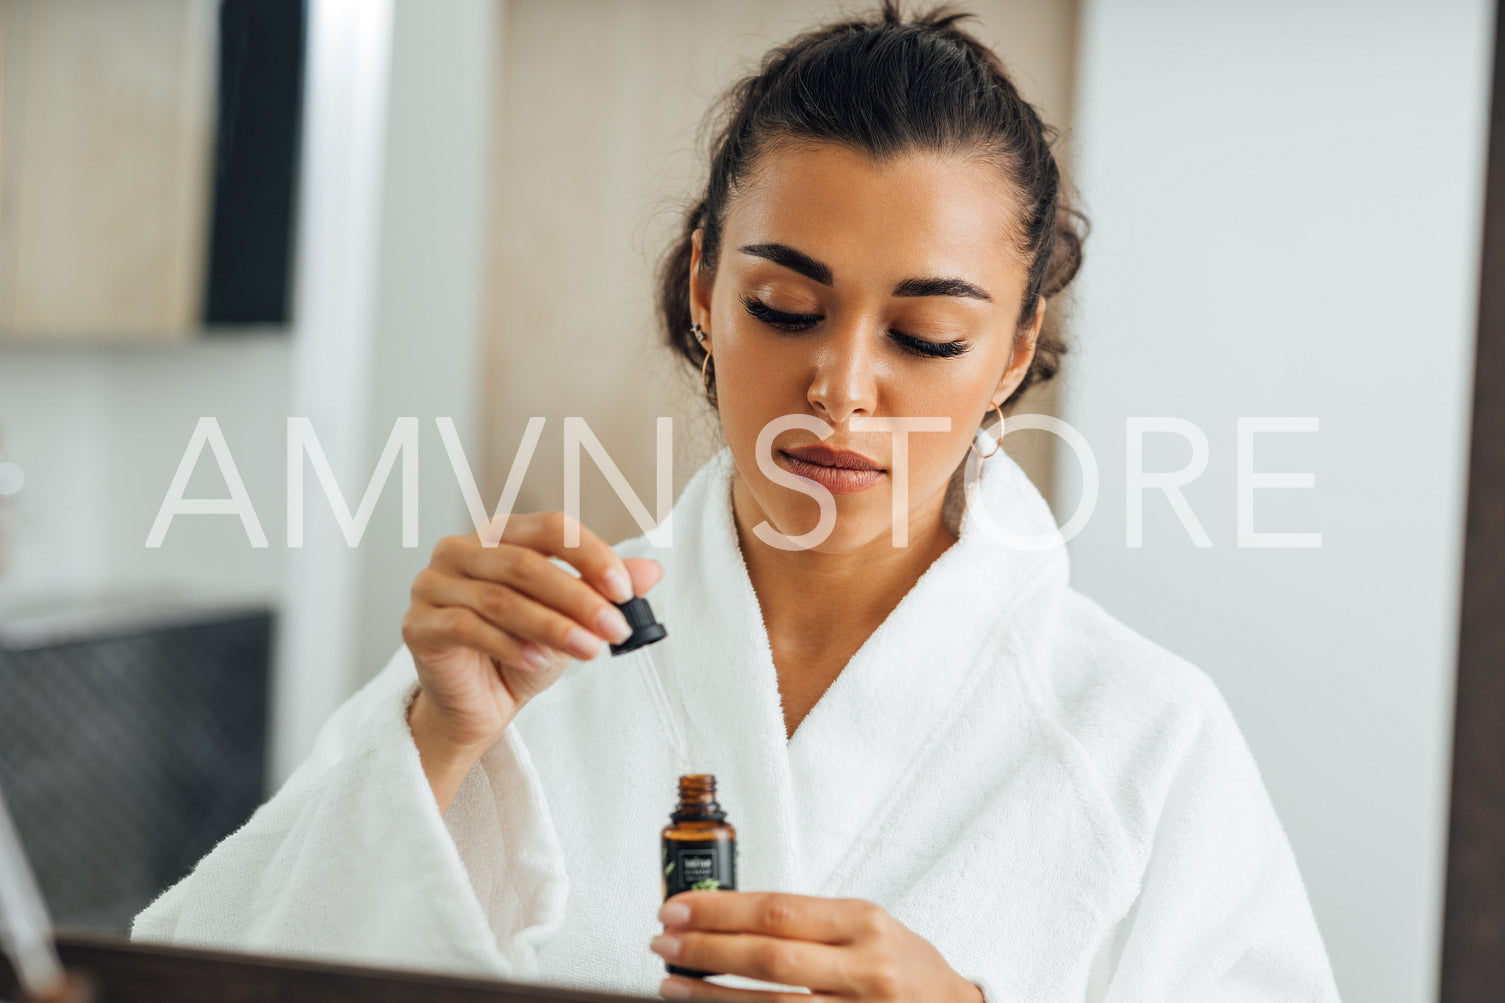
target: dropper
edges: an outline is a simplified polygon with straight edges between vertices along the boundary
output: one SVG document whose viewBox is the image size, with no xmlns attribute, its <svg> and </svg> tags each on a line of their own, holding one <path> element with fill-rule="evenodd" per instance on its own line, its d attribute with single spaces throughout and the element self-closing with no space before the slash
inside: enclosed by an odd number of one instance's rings
<svg viewBox="0 0 1505 1003">
<path fill-rule="evenodd" d="M 662 683 L 661 675 L 648 647 L 667 636 L 667 630 L 657 622 L 645 597 L 636 597 L 616 606 L 626 618 L 633 632 L 626 640 L 610 646 L 612 656 L 638 651 L 638 668 L 651 701 L 667 729 L 670 745 L 676 757 L 680 774 L 690 772 L 687 740 L 679 718 L 674 712 Z"/>
<path fill-rule="evenodd" d="M 0 947 L 10 959 L 25 998 L 40 1000 L 56 998 L 64 991 L 66 984 L 65 974 L 53 944 L 50 919 L 25 857 L 24 851 L 5 805 L 4 798 L 0 795 Z"/>
</svg>

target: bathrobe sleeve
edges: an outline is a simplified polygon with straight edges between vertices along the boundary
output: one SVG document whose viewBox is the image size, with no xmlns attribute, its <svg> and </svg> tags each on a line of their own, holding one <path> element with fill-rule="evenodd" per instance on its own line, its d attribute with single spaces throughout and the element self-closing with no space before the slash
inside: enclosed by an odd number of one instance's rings
<svg viewBox="0 0 1505 1003">
<path fill-rule="evenodd" d="M 1200 699 L 1168 743 L 1176 749 L 1140 790 L 1161 807 L 1136 855 L 1141 867 L 1138 895 L 1114 933 L 1107 955 L 1114 958 L 1103 999 L 1109 1003 L 1134 1003 L 1145 1000 L 1246 1001 L 1264 1003 L 1338 1000 L 1338 992 L 1293 852 L 1262 781 L 1254 759 L 1228 707 L 1209 679 L 1197 678 Z"/>
<path fill-rule="evenodd" d="M 567 886 L 559 844 L 527 749 L 513 726 L 466 779 L 450 811 L 440 816 L 405 719 L 418 679 L 405 647 L 375 679 L 337 710 L 320 731 L 313 752 L 272 799 L 135 919 L 131 939 L 355 963 L 528 979 L 537 973 L 536 951 L 562 921 Z"/>
</svg>

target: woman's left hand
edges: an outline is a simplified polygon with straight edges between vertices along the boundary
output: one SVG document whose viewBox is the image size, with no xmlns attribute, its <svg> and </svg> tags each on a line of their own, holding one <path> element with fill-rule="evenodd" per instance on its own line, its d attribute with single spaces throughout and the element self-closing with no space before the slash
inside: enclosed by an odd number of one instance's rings
<svg viewBox="0 0 1505 1003">
<path fill-rule="evenodd" d="M 980 989 L 953 970 L 933 945 L 891 917 L 884 909 L 868 901 L 765 892 L 705 891 L 680 893 L 662 905 L 658 917 L 667 929 L 651 943 L 651 949 L 675 965 L 810 989 L 816 999 L 945 1003 L 984 1003 Z M 660 995 L 669 998 L 756 1003 L 803 1003 L 813 997 L 800 993 L 736 989 L 673 975 L 660 985 Z"/>
</svg>

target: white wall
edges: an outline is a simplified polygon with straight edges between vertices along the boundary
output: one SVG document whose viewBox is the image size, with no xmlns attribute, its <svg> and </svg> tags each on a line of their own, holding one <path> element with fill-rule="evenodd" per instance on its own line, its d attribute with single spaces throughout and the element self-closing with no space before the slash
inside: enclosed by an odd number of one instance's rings
<svg viewBox="0 0 1505 1003">
<path fill-rule="evenodd" d="M 272 779 L 283 778 L 305 755 L 320 724 L 338 703 L 379 669 L 401 643 L 400 626 L 413 578 L 441 536 L 471 528 L 433 420 L 449 416 L 473 454 L 479 453 L 474 426 L 481 271 L 481 222 L 485 217 L 491 78 L 496 49 L 497 5 L 491 0 L 450 0 L 442 5 L 412 0 L 323 0 L 313 6 L 297 323 L 290 414 L 309 417 L 338 481 L 347 510 L 356 510 L 398 417 L 420 419 L 419 547 L 401 544 L 401 473 L 392 471 L 358 549 L 348 547 L 314 475 L 305 467 L 306 545 L 288 552 L 275 710 Z"/>
<path fill-rule="evenodd" d="M 1094 0 L 1085 7 L 1076 124 L 1081 186 L 1092 221 L 1073 349 L 1063 372 L 1064 416 L 1090 440 L 1102 470 L 1102 497 L 1088 529 L 1071 544 L 1075 585 L 1145 634 L 1202 666 L 1217 682 L 1243 726 L 1294 846 L 1345 998 L 1373 1003 L 1436 998 L 1469 391 L 1476 301 L 1492 8 L 1485 0 L 1260 4 Z M 1193 420 L 1207 433 L 1209 464 L 1184 493 L 1213 543 L 1199 550 L 1160 493 L 1146 495 L 1143 548 L 1126 548 L 1125 419 L 1159 414 Z M 1240 549 L 1237 545 L 1237 416 L 1316 416 L 1318 432 L 1261 435 L 1254 469 L 1315 472 L 1314 488 L 1256 491 L 1256 531 L 1321 532 L 1321 549 Z M 1147 440 L 1145 470 L 1175 471 L 1192 455 L 1186 442 L 1163 434 Z M 1068 471 L 1061 484 L 1062 519 L 1081 489 Z"/>
<path fill-rule="evenodd" d="M 201 599 L 210 593 L 275 602 L 282 586 L 282 550 L 252 550 L 237 518 L 222 516 L 184 519 L 176 523 L 160 549 L 148 550 L 144 543 L 199 416 L 216 415 L 264 528 L 274 540 L 282 538 L 282 416 L 286 410 L 289 357 L 287 338 L 274 334 L 256 334 L 167 346 L 0 346 L 0 450 L 27 473 L 23 490 L 4 500 L 6 540 L 0 544 L 0 607 L 21 611 L 51 611 L 74 602 L 173 594 Z M 205 463 L 189 485 L 189 497 L 225 497 L 225 488 L 212 463 Z"/>
<path fill-rule="evenodd" d="M 479 395 L 486 391 L 479 367 L 484 287 L 490 283 L 483 251 L 487 214 L 494 78 L 500 40 L 501 5 L 491 0 L 449 0 L 442 4 L 400 0 L 396 7 L 391 57 L 376 324 L 368 472 L 400 415 L 420 418 L 420 506 L 418 548 L 400 547 L 399 508 L 390 504 L 372 523 L 359 594 L 360 621 L 355 676 L 358 683 L 377 672 L 401 643 L 400 626 L 409 604 L 412 579 L 427 563 L 439 538 L 473 528 L 433 419 L 451 417 L 478 481 L 482 478 L 484 438 L 479 431 Z"/>
</svg>

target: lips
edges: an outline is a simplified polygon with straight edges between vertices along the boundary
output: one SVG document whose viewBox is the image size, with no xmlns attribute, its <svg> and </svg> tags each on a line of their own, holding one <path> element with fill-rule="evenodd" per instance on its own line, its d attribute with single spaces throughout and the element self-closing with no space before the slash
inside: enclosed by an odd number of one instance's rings
<svg viewBox="0 0 1505 1003">
<path fill-rule="evenodd" d="M 811 445 L 782 450 L 777 453 L 776 462 L 791 472 L 819 483 L 835 494 L 853 494 L 869 489 L 885 476 L 885 471 L 872 459 L 854 451 L 840 450 L 818 445 Z"/>
<path fill-rule="evenodd" d="M 856 451 L 836 449 L 822 445 L 809 445 L 782 450 L 788 455 L 811 464 L 842 470 L 863 470 L 882 471 L 884 468 L 874 460 Z"/>
</svg>

